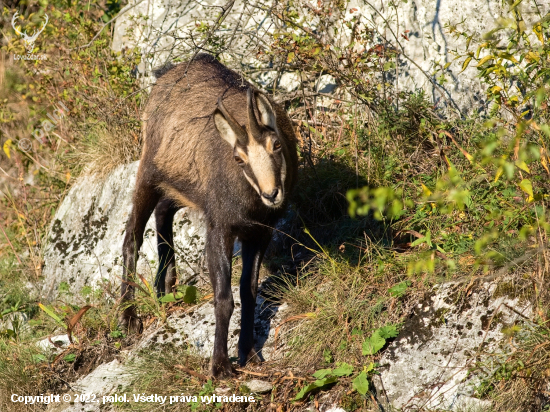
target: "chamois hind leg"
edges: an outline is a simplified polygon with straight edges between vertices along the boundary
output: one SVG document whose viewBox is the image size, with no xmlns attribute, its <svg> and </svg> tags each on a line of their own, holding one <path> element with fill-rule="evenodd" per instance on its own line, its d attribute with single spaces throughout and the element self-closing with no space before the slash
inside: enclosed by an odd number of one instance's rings
<svg viewBox="0 0 550 412">
<path fill-rule="evenodd" d="M 173 222 L 175 213 L 180 209 L 169 199 L 163 198 L 159 202 L 155 209 L 155 218 L 157 230 L 157 240 L 159 261 L 159 265 L 155 281 L 155 287 L 157 291 L 157 295 L 160 299 L 165 293 L 171 293 L 176 281 L 176 274 L 174 248 L 173 235 Z"/>
<path fill-rule="evenodd" d="M 133 200 L 133 207 L 130 216 L 126 225 L 126 231 L 123 246 L 123 276 L 121 286 L 122 305 L 127 306 L 123 312 L 120 321 L 121 327 L 130 332 L 141 332 L 142 324 L 136 313 L 136 309 L 134 305 L 128 305 L 128 302 L 134 300 L 134 287 L 128 282 L 135 282 L 135 274 L 139 251 L 142 245 L 145 227 L 160 197 L 157 189 L 146 182 L 146 179 L 140 179 L 139 169 Z"/>
<path fill-rule="evenodd" d="M 254 323 L 259 272 L 264 255 L 268 245 L 271 239 L 272 231 L 266 228 L 258 229 L 257 238 L 242 240 L 242 255 L 243 267 L 240 285 L 240 293 L 242 309 L 241 314 L 241 328 L 238 345 L 239 361 L 240 365 L 244 366 L 248 361 L 258 362 L 259 359 L 254 349 Z"/>
<path fill-rule="evenodd" d="M 234 237 L 229 228 L 215 227 L 210 227 L 207 233 L 206 252 L 209 274 L 214 293 L 215 319 L 216 319 L 215 332 L 214 347 L 212 359 L 212 375 L 217 378 L 233 376 L 233 370 L 229 361 L 227 344 L 229 323 L 234 308 L 234 304 L 231 287 L 231 259 Z"/>
</svg>

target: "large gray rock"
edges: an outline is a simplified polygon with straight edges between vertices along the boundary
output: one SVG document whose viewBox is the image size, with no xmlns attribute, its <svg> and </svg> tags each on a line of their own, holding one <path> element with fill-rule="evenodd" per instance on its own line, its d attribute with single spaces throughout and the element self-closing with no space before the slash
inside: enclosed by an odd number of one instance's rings
<svg viewBox="0 0 550 412">
<path fill-rule="evenodd" d="M 95 412 L 113 410 L 114 399 L 103 399 L 104 396 L 124 393 L 124 388 L 132 382 L 132 375 L 125 366 L 116 359 L 110 362 L 102 364 L 89 374 L 81 378 L 71 385 L 71 391 L 63 396 L 68 396 L 69 401 L 65 400 L 61 398 L 59 403 L 51 403 L 46 412 Z M 88 402 L 73 401 L 76 399 L 81 400 L 80 395 L 84 395 L 83 400 Z M 131 394 L 127 394 L 125 399 L 130 399 Z"/>
<path fill-rule="evenodd" d="M 389 401 L 393 406 L 404 411 L 429 410 L 459 411 L 467 407 L 477 411 L 489 407 L 490 403 L 473 398 L 475 386 L 479 383 L 479 378 L 468 374 L 470 368 L 487 353 L 500 350 L 499 345 L 505 340 L 501 328 L 511 325 L 520 318 L 519 313 L 527 317 L 531 314 L 531 305 L 515 297 L 506 296 L 496 282 L 488 282 L 472 287 L 467 295 L 459 292 L 465 287 L 456 281 L 437 286 L 431 296 L 417 306 L 413 315 L 408 319 L 396 340 L 392 342 L 380 360 L 382 386 L 379 379 L 374 380 L 380 394 L 379 399 Z"/>
<path fill-rule="evenodd" d="M 446 0 L 413 0 L 397 2 L 397 10 L 384 0 L 351 0 L 346 7 L 346 18 L 359 17 L 361 22 L 374 26 L 391 44 L 399 41 L 409 59 L 400 56 L 398 77 L 401 91 L 423 89 L 432 96 L 435 103 L 441 106 L 449 100 L 466 112 L 472 109 L 480 110 L 486 108 L 485 96 L 474 61 L 466 71 L 459 75 L 464 58 L 456 61 L 445 70 L 444 99 L 433 82 L 444 72 L 436 70 L 455 60 L 455 50 L 463 54 L 466 48 L 466 37 L 449 34 L 449 27 L 458 26 L 459 30 L 475 36 L 470 48 L 474 48 L 477 40 L 482 41 L 482 35 L 497 27 L 497 20 L 503 15 L 510 16 L 508 5 L 499 0 L 489 0 L 482 2 L 475 0 L 454 1 Z M 152 68 L 190 52 L 190 45 L 197 44 L 198 40 L 189 35 L 199 23 L 206 22 L 213 26 L 226 0 L 199 1 L 195 0 L 178 1 L 170 0 L 130 0 L 121 17 L 116 20 L 112 45 L 114 51 L 136 46 L 142 51 L 141 73 L 147 75 Z M 242 68 L 261 67 L 255 56 L 259 36 L 270 45 L 269 37 L 277 26 L 269 13 L 273 0 L 266 0 L 252 4 L 258 8 L 243 7 L 246 2 L 236 1 L 224 22 L 225 27 L 216 34 L 222 36 L 230 36 L 238 24 L 243 28 L 230 39 L 231 46 L 229 53 L 239 57 L 244 64 Z M 527 26 L 527 35 L 533 36 L 532 25 L 550 10 L 550 2 L 539 2 L 536 9 L 527 1 L 518 5 Z M 286 91 L 296 90 L 300 85 L 300 78 L 297 72 L 286 72 L 279 77 L 279 87 Z M 261 86 L 271 85 L 276 77 L 275 72 L 257 70 L 254 76 Z M 335 46 L 349 44 L 349 32 L 344 26 L 332 40 Z M 331 80 L 328 84 L 316 89 L 324 93 L 334 91 L 337 83 Z M 147 83 L 154 81 L 149 75 Z"/>
<path fill-rule="evenodd" d="M 215 327 L 215 317 L 213 299 L 184 312 L 177 312 L 168 317 L 166 323 L 149 331 L 134 349 L 135 354 L 144 349 L 168 345 L 180 346 L 185 343 L 194 354 L 207 358 L 212 355 L 214 345 Z M 275 325 L 280 323 L 287 309 L 287 305 L 275 305 L 265 300 L 262 296 L 258 296 L 256 304 L 255 319 L 255 325 L 256 349 L 265 360 L 272 360 L 280 358 L 283 354 L 281 342 L 278 346 L 274 341 Z M 230 356 L 238 356 L 237 347 L 240 329 L 241 309 L 239 287 L 233 287 L 232 290 L 235 307 L 229 324 L 228 349 Z"/>
<path fill-rule="evenodd" d="M 131 211 L 136 174 L 139 162 L 117 167 L 104 181 L 92 175 L 82 177 L 74 184 L 58 209 L 53 219 L 44 252 L 45 264 L 43 270 L 44 282 L 42 297 L 51 298 L 56 297 L 60 283 L 65 281 L 69 286 L 69 291 L 77 294 L 85 286 L 99 287 L 103 282 L 119 283 L 122 275 L 122 247 L 126 222 Z M 201 273 L 205 238 L 205 221 L 199 212 L 185 208 L 177 212 L 174 222 L 174 237 L 177 267 L 183 279 Z M 144 241 L 137 270 L 151 282 L 154 278 L 158 262 L 156 235 L 154 216 L 151 217 L 146 227 Z"/>
<path fill-rule="evenodd" d="M 467 69 L 460 74 L 464 57 L 455 61 L 458 52 L 463 56 L 466 52 L 467 37 L 449 33 L 449 27 L 456 26 L 460 32 L 472 34 L 474 38 L 468 51 L 475 51 L 480 43 L 484 43 L 483 36 L 498 25 L 498 19 L 504 16 L 510 17 L 509 5 L 499 0 L 478 1 L 474 0 L 455 1 L 445 0 L 411 0 L 407 2 L 400 2 L 398 9 L 398 18 L 399 26 L 395 28 L 397 36 L 409 29 L 408 40 L 400 38 L 405 54 L 419 65 L 434 80 L 444 72 L 446 96 L 451 99 L 466 113 L 471 109 L 480 110 L 486 107 L 486 94 L 478 76 L 479 71 L 475 68 L 476 62 L 472 61 Z M 440 106 L 446 102 L 437 89 L 424 73 L 404 58 L 403 63 L 399 83 L 406 89 L 412 90 L 421 88 L 431 93 L 434 101 Z M 535 36 L 530 29 L 533 23 L 540 20 L 536 8 L 524 1 L 519 7 L 529 28 L 527 35 Z M 550 10 L 549 2 L 540 2 L 539 10 L 543 15 Z M 445 64 L 453 62 L 449 68 L 434 75 L 435 68 L 442 68 Z M 362 10 L 368 11 L 363 6 Z"/>
</svg>

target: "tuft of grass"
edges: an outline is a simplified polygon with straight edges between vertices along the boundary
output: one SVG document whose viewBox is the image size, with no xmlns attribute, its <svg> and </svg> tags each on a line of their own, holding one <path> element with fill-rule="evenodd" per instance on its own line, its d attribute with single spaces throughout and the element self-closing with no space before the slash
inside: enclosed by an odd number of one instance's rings
<svg viewBox="0 0 550 412">
<path fill-rule="evenodd" d="M 118 166 L 122 164 L 127 164 L 139 159 L 141 152 L 141 141 L 136 133 L 132 129 L 121 127 L 112 127 L 102 122 L 91 126 L 88 131 L 84 134 L 78 145 L 78 150 L 74 155 L 84 173 L 93 174 L 101 178 L 106 176 Z"/>
<path fill-rule="evenodd" d="M 145 394 L 157 394 L 161 396 L 198 396 L 201 391 L 203 395 L 210 395 L 209 391 L 204 392 L 205 386 L 211 387 L 211 383 L 184 370 L 190 370 L 200 376 L 207 376 L 209 372 L 208 360 L 191 354 L 187 345 L 174 346 L 170 344 L 158 347 L 153 350 L 148 349 L 140 352 L 138 357 L 133 358 L 127 365 L 128 371 L 133 377 L 130 387 L 125 388 L 126 393 Z M 181 411 L 196 410 L 200 406 L 180 402 L 164 405 L 167 411 Z M 141 411 L 150 409 L 150 405 L 146 403 L 130 403 L 120 405 L 123 410 Z M 197 410 L 204 410 L 203 407 Z"/>
<path fill-rule="evenodd" d="M 37 411 L 36 405 L 27 405 L 19 403 L 13 403 L 11 400 L 11 394 L 18 394 L 26 396 L 35 396 L 46 393 L 50 390 L 55 388 L 55 380 L 52 372 L 46 363 L 41 362 L 40 357 L 42 354 L 39 348 L 34 345 L 22 344 L 17 344 L 10 340 L 0 338 L 0 405 L 2 405 L 2 410 L 7 412 L 16 411 Z"/>
</svg>

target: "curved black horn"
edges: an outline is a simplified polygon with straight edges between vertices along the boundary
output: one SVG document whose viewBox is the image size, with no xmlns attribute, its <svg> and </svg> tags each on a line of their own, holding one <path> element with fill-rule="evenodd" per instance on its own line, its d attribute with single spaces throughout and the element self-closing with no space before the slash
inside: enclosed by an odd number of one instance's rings
<svg viewBox="0 0 550 412">
<path fill-rule="evenodd" d="M 242 143 L 246 144 L 247 140 L 248 140 L 247 135 L 243 128 L 241 126 L 235 119 L 226 109 L 222 101 L 221 95 L 218 99 L 217 104 L 218 108 L 236 134 L 238 138 Z"/>
<path fill-rule="evenodd" d="M 252 89 L 253 88 L 249 88 L 247 92 L 247 96 L 248 116 L 250 131 L 253 136 L 261 136 L 261 128 L 258 122 L 255 114 L 254 105 L 253 98 L 254 100 L 254 93 Z"/>
</svg>

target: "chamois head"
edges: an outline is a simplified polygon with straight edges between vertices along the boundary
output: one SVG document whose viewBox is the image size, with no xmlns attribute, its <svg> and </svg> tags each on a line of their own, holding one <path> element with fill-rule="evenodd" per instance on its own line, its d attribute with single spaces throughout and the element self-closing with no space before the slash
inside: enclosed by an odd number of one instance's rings
<svg viewBox="0 0 550 412">
<path fill-rule="evenodd" d="M 275 113 L 267 98 L 259 93 L 254 93 L 253 89 L 248 89 L 247 96 L 247 102 L 248 124 L 243 128 L 225 108 L 220 97 L 218 101 L 218 107 L 214 114 L 214 121 L 220 136 L 230 144 L 233 150 L 233 156 L 235 161 L 242 169 L 244 176 L 260 197 L 262 202 L 268 207 L 277 208 L 281 206 L 285 197 L 284 188 L 284 183 L 287 171 L 283 148 L 284 141 L 277 127 Z M 254 108 L 254 103 L 256 103 L 260 119 L 257 119 Z"/>
</svg>

